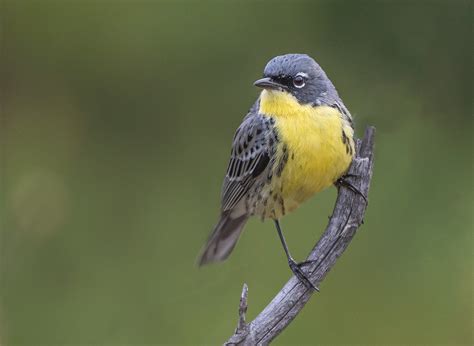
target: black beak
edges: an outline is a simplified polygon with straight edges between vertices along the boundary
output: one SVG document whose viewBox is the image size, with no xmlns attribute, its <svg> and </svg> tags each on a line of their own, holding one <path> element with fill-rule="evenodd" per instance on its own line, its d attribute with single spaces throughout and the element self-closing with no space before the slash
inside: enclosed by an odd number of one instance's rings
<svg viewBox="0 0 474 346">
<path fill-rule="evenodd" d="M 284 85 L 279 83 L 268 77 L 257 80 L 257 81 L 254 82 L 254 85 L 261 88 L 267 89 L 282 90 L 287 90 L 288 88 Z"/>
</svg>

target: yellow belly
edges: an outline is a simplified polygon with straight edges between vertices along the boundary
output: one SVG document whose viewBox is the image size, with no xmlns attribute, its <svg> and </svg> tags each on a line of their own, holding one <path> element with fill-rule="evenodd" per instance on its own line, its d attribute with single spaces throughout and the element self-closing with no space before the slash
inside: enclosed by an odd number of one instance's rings
<svg viewBox="0 0 474 346">
<path fill-rule="evenodd" d="M 276 163 L 283 154 L 283 146 L 287 146 L 288 158 L 280 177 L 274 182 L 280 186 L 281 194 L 285 203 L 285 212 L 289 212 L 316 193 L 331 185 L 346 172 L 351 162 L 354 151 L 353 136 L 353 131 L 347 122 L 343 120 L 337 109 L 326 106 L 314 107 L 310 105 L 301 106 L 293 96 L 283 92 L 263 90 L 261 97 L 260 113 L 276 118 L 275 125 L 279 131 L 280 141 Z M 347 145 L 343 139 L 343 130 L 347 139 Z"/>
</svg>

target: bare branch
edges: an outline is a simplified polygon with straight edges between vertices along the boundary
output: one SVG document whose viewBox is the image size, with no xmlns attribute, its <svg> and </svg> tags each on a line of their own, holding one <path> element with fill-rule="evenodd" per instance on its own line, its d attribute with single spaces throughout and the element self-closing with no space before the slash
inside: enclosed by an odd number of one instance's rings
<svg viewBox="0 0 474 346">
<path fill-rule="evenodd" d="M 249 324 L 245 324 L 245 312 L 247 308 L 247 285 L 244 285 L 239 311 L 240 317 L 239 325 L 234 334 L 224 345 L 267 345 L 286 328 L 302 309 L 314 292 L 308 289 L 293 276 L 278 293 L 266 308 Z M 363 218 L 367 206 L 364 198 L 345 187 L 340 187 L 334 210 L 325 231 L 309 255 L 307 260 L 315 261 L 305 267 L 312 282 L 318 287 L 337 260 L 345 250 L 353 238 L 358 228 L 363 222 Z M 363 140 L 356 140 L 356 155 L 348 172 L 349 182 L 367 197 L 373 170 L 373 155 L 375 127 L 367 127 Z"/>
<path fill-rule="evenodd" d="M 249 326 L 245 320 L 245 314 L 247 310 L 247 306 L 248 288 L 247 284 L 244 283 L 241 295 L 239 309 L 239 320 L 238 325 L 233 336 L 226 342 L 232 345 L 237 345 L 242 343 L 246 338 L 248 342 L 250 339 L 248 336 L 249 330 Z"/>
<path fill-rule="evenodd" d="M 239 313 L 239 323 L 237 328 L 238 330 L 242 330 L 246 328 L 245 314 L 247 310 L 247 306 L 248 288 L 247 284 L 244 283 L 240 300 Z"/>
</svg>

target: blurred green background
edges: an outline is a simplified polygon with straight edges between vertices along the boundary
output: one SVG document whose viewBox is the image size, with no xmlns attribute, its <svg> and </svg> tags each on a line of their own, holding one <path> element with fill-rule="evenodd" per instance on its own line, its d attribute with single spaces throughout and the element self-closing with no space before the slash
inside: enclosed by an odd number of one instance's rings
<svg viewBox="0 0 474 346">
<path fill-rule="evenodd" d="M 53 1 L 0 1 L 1 37 L 1 258 L 0 344 L 221 344 L 236 327 L 239 295 L 244 281 L 249 285 L 249 320 L 256 316 L 291 275 L 272 222 L 250 221 L 232 257 L 226 263 L 198 269 L 195 258 L 217 219 L 221 182 L 225 171 L 233 133 L 259 92 L 251 83 L 260 76 L 269 58 L 287 52 L 307 52 L 323 66 L 354 116 L 359 136 L 369 123 L 377 127 L 375 172 L 365 224 L 312 300 L 292 324 L 275 340 L 275 344 L 473 344 L 473 313 L 472 64 L 472 1 L 347 1 L 293 2 Z M 297 259 L 303 259 L 323 230 L 337 194 L 332 187 L 284 219 L 283 226 L 291 249 Z"/>
</svg>

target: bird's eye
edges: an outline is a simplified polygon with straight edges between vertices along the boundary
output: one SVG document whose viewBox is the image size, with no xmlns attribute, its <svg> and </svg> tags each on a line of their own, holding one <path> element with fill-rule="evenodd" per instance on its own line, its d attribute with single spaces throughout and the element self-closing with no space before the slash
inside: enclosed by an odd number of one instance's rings
<svg viewBox="0 0 474 346">
<path fill-rule="evenodd" d="M 303 88 L 305 85 L 305 78 L 303 76 L 299 75 L 297 75 L 293 80 L 293 85 L 297 88 Z"/>
</svg>

